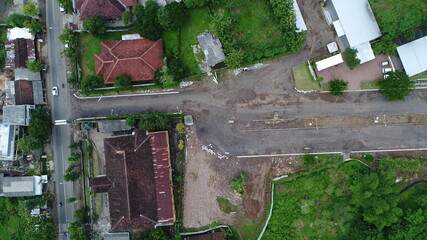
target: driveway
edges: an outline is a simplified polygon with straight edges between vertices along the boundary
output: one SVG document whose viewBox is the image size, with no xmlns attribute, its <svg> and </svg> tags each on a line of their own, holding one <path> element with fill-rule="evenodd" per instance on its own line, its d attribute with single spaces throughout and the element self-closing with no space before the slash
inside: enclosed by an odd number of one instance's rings
<svg viewBox="0 0 427 240">
<path fill-rule="evenodd" d="M 340 64 L 336 66 L 331 67 L 321 71 L 316 72 L 317 76 L 325 78 L 321 85 L 327 84 L 330 80 L 335 79 L 339 79 L 349 82 L 347 89 L 350 90 L 360 90 L 360 82 L 369 82 L 378 80 L 383 78 L 382 68 L 379 64 L 384 61 L 388 61 L 388 57 L 383 54 L 378 56 L 373 60 L 359 65 L 353 69 L 350 69 L 345 62 Z M 386 67 L 391 67 L 391 65 Z"/>
</svg>

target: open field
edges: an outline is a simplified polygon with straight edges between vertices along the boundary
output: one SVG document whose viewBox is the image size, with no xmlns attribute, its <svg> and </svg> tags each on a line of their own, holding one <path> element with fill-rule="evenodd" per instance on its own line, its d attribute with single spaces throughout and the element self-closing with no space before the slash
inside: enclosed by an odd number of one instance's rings
<svg viewBox="0 0 427 240">
<path fill-rule="evenodd" d="M 295 87 L 297 90 L 306 91 L 319 91 L 321 90 L 319 85 L 320 84 L 313 80 L 312 74 L 311 76 L 308 66 L 308 62 L 303 64 L 292 68 L 293 75 L 294 77 Z"/>
</svg>

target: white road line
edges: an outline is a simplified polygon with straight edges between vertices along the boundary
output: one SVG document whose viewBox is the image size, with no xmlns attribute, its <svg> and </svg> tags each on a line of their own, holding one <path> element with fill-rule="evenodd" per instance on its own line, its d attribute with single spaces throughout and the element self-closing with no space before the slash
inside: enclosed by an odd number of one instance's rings
<svg viewBox="0 0 427 240">
<path fill-rule="evenodd" d="M 411 148 L 409 149 L 392 149 L 376 150 L 372 150 L 356 151 L 351 151 L 351 153 L 367 153 L 384 152 L 391 152 L 408 151 L 427 151 L 427 148 Z"/>
</svg>

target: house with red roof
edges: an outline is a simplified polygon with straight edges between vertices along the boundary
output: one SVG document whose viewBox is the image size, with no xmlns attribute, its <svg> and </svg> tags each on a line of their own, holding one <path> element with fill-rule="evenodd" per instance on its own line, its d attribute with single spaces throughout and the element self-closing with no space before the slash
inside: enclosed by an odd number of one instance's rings
<svg viewBox="0 0 427 240">
<path fill-rule="evenodd" d="M 151 41 L 147 39 L 130 39 L 128 40 L 118 40 L 101 42 L 102 48 L 102 53 L 94 55 L 96 75 L 104 76 L 104 84 L 113 84 L 116 77 L 122 74 L 125 74 L 131 77 L 132 81 L 143 81 L 152 80 L 154 77 L 157 69 L 162 67 L 163 44 L 161 38 L 155 41 Z"/>
<path fill-rule="evenodd" d="M 75 5 L 78 13 L 80 17 L 80 20 L 84 20 L 91 17 L 100 16 L 104 17 L 108 19 L 119 19 L 127 7 L 131 7 L 137 4 L 137 0 L 76 0 Z"/>
<path fill-rule="evenodd" d="M 134 229 L 151 229 L 159 226 L 172 225 L 175 221 L 175 210 L 173 197 L 171 168 L 168 135 L 168 131 L 162 132 L 147 133 L 144 131 L 137 131 L 131 135 L 125 135 L 107 138 L 104 139 L 104 147 L 106 170 L 106 175 L 92 178 L 88 181 L 93 193 L 107 193 L 108 195 L 111 232 L 122 231 L 128 231 Z"/>
</svg>

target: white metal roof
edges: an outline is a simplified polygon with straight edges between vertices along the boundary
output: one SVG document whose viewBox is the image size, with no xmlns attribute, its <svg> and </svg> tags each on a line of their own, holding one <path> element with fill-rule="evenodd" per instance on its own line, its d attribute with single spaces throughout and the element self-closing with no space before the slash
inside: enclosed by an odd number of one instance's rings
<svg viewBox="0 0 427 240">
<path fill-rule="evenodd" d="M 293 6 L 296 17 L 296 27 L 301 31 L 306 31 L 307 29 L 306 25 L 303 18 L 302 14 L 296 0 L 293 1 Z"/>
<path fill-rule="evenodd" d="M 339 50 L 336 42 L 332 42 L 328 44 L 327 45 L 327 46 L 329 53 L 332 53 Z"/>
<path fill-rule="evenodd" d="M 337 37 L 340 37 L 345 35 L 345 33 L 341 24 L 340 20 L 337 20 L 333 22 L 333 25 L 336 31 L 337 35 Z"/>
<path fill-rule="evenodd" d="M 14 150 L 14 126 L 8 124 L 0 123 L 0 160 L 13 160 Z"/>
<path fill-rule="evenodd" d="M 375 59 L 375 56 L 373 51 L 369 42 L 366 42 L 359 45 L 352 47 L 358 51 L 356 56 L 357 56 L 358 59 L 360 59 L 360 64 L 362 64 L 364 63 L 372 60 Z"/>
<path fill-rule="evenodd" d="M 363 43 L 368 42 L 381 36 L 381 33 L 372 11 L 370 6 L 367 0 L 331 0 L 333 4 L 343 29 L 350 45 L 352 47 L 359 45 Z"/>
<path fill-rule="evenodd" d="M 337 65 L 341 63 L 343 63 L 343 59 L 340 52 L 340 54 L 335 55 L 325 59 L 321 60 L 317 62 L 316 63 L 316 67 L 318 71 L 320 71 L 333 66 Z"/>
<path fill-rule="evenodd" d="M 14 27 L 16 28 L 9 29 L 8 32 L 7 36 L 8 40 L 14 40 L 18 38 L 30 39 L 34 39 L 34 35 L 30 33 L 30 32 L 28 28 L 22 28 Z"/>
<path fill-rule="evenodd" d="M 397 50 L 401 60 L 406 73 L 410 76 L 412 76 L 422 72 L 427 71 L 427 36 L 408 43 L 398 47 Z"/>
</svg>

